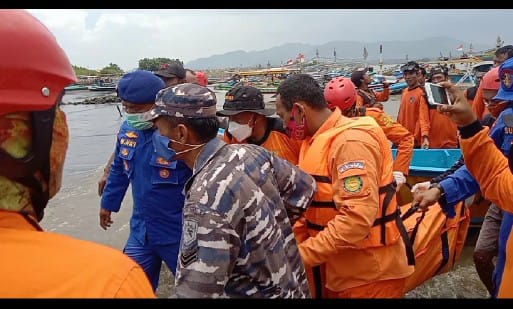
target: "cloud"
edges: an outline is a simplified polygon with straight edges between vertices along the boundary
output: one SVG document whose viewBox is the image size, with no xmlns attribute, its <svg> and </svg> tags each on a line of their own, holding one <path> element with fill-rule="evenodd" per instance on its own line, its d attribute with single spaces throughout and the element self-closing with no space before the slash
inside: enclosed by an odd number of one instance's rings
<svg viewBox="0 0 513 309">
<path fill-rule="evenodd" d="M 28 10 L 43 22 L 54 34 L 73 64 L 98 69 L 114 62 L 125 70 L 137 68 L 139 59 L 158 57 L 179 58 L 186 62 L 199 58 L 236 50 L 260 50 L 291 42 L 319 44 L 337 40 L 372 42 L 396 40 L 401 41 L 421 39 L 433 36 L 448 36 L 458 39 L 494 45 L 497 35 L 501 35 L 507 43 L 513 43 L 513 34 L 509 32 L 508 20 L 513 20 L 513 10 L 302 10 L 97 10 Z"/>
</svg>

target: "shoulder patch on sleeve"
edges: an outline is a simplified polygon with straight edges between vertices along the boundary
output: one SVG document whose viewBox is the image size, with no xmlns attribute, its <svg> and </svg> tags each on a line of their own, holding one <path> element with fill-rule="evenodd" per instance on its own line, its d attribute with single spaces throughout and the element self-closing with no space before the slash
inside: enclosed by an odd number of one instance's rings
<svg viewBox="0 0 513 309">
<path fill-rule="evenodd" d="M 198 250 L 197 241 L 197 236 L 198 224 L 196 220 L 192 219 L 188 219 L 186 218 L 183 223 L 182 244 L 180 250 L 180 261 L 183 267 L 186 267 L 192 263 L 197 260 L 197 254 Z"/>
<path fill-rule="evenodd" d="M 393 121 L 391 117 L 385 114 L 382 115 L 382 120 L 385 125 L 386 127 L 387 125 L 387 127 L 392 125 L 394 121 Z"/>
<path fill-rule="evenodd" d="M 343 173 L 351 169 L 365 169 L 365 162 L 363 161 L 351 161 L 340 165 L 337 169 L 339 173 Z"/>
<path fill-rule="evenodd" d="M 350 176 L 343 179 L 344 186 L 344 190 L 350 193 L 357 193 L 361 191 L 363 186 L 363 181 L 361 176 L 357 175 L 355 176 Z"/>
<path fill-rule="evenodd" d="M 185 219 L 183 223 L 183 243 L 182 245 L 183 249 L 187 249 L 196 244 L 197 242 L 197 234 L 198 224 L 196 220 L 192 219 Z"/>
</svg>

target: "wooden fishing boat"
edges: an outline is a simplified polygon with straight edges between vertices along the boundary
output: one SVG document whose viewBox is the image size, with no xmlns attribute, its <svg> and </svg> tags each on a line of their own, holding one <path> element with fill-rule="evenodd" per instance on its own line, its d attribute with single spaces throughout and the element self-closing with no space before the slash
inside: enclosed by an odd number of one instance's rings
<svg viewBox="0 0 513 309">
<path fill-rule="evenodd" d="M 443 173 L 454 165 L 462 154 L 460 149 L 414 149 L 414 154 L 410 166 L 410 173 L 407 178 L 407 184 L 402 187 L 398 193 L 397 198 L 399 205 L 404 205 L 409 203 L 413 200 L 413 196 L 410 190 L 414 184 L 430 180 L 435 177 Z M 482 197 L 480 192 L 466 200 L 466 205 L 470 205 L 471 223 L 471 227 L 480 227 L 489 205 L 489 202 Z M 397 154 L 397 149 L 393 149 L 394 160 Z"/>
</svg>

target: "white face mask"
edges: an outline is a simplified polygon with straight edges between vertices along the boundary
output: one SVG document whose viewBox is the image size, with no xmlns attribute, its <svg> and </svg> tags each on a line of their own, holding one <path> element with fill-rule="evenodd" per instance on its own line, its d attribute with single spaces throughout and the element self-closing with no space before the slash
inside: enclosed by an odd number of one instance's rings
<svg viewBox="0 0 513 309">
<path fill-rule="evenodd" d="M 247 124 L 243 125 L 233 121 L 229 122 L 228 132 L 239 142 L 241 142 L 245 140 L 252 135 L 252 128 Z"/>
</svg>

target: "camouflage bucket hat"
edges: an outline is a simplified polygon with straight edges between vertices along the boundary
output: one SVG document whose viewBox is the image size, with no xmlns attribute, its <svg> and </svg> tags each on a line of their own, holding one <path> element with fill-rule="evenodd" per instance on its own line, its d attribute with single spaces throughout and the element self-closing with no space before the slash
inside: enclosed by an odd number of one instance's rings
<svg viewBox="0 0 513 309">
<path fill-rule="evenodd" d="M 147 113 L 146 120 L 156 119 L 159 116 L 166 116 L 186 118 L 212 118 L 216 117 L 216 106 L 217 100 L 214 92 L 207 88 L 196 84 L 186 83 L 163 89 L 157 94 L 155 102 L 155 107 Z"/>
</svg>

